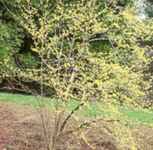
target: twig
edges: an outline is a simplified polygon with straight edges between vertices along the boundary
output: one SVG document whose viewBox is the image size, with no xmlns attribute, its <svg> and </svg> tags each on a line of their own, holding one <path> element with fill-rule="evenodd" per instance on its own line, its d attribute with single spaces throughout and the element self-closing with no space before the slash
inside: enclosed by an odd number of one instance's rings
<svg viewBox="0 0 153 150">
<path fill-rule="evenodd" d="M 80 107 L 84 105 L 84 103 L 80 103 L 77 107 L 73 109 L 69 115 L 68 115 L 64 121 L 61 126 L 60 131 L 61 133 L 63 131 L 67 123 L 72 116 L 76 111 L 80 109 Z"/>
</svg>

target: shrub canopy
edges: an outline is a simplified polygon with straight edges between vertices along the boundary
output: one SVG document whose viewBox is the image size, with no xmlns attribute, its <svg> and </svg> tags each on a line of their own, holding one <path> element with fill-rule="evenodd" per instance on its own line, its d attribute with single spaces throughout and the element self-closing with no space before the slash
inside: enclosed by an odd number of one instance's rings
<svg viewBox="0 0 153 150">
<path fill-rule="evenodd" d="M 0 30 L 2 30 L 0 38 L 2 42 L 1 51 L 1 57 L 3 57 L 1 65 L 6 69 L 1 69 L 1 77 L 17 78 L 18 80 L 35 81 L 44 85 L 50 88 L 54 91 L 54 96 L 66 100 L 71 98 L 81 100 L 96 100 L 126 103 L 132 103 L 139 102 L 146 92 L 144 92 L 148 87 L 148 82 L 144 78 L 144 70 L 149 62 L 150 60 L 146 56 L 146 52 L 150 46 L 141 44 L 151 39 L 151 21 L 146 22 L 139 19 L 135 12 L 132 0 L 99 1 L 97 0 L 69 1 L 43 0 L 39 1 L 31 0 L 16 0 L 13 4 L 9 4 L 4 0 L 0 0 L 1 5 L 5 6 L 9 9 L 7 11 L 2 8 L 3 14 Z M 16 59 L 13 59 L 14 53 Z M 13 7 L 17 8 L 14 11 Z M 7 18 L 12 18 L 8 20 Z"/>
</svg>

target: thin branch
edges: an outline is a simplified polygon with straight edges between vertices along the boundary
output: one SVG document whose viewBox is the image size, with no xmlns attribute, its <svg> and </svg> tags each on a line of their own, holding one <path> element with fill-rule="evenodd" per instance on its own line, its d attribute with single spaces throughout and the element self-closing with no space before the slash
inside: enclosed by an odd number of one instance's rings
<svg viewBox="0 0 153 150">
<path fill-rule="evenodd" d="M 77 107 L 73 109 L 69 115 L 68 115 L 64 121 L 61 126 L 60 131 L 61 133 L 63 131 L 67 123 L 72 116 L 76 111 L 80 109 L 80 107 L 81 107 L 86 103 L 83 102 L 81 103 L 77 106 Z"/>
</svg>

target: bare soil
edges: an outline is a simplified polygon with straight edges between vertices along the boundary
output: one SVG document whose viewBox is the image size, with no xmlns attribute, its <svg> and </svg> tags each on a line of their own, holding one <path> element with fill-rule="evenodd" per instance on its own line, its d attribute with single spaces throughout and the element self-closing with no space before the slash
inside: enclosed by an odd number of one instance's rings
<svg viewBox="0 0 153 150">
<path fill-rule="evenodd" d="M 53 121 L 55 120 L 54 115 L 50 113 L 46 114 L 47 122 L 44 119 L 42 122 L 41 118 L 40 111 L 29 107 L 30 106 L 21 106 L 13 104 L 7 103 L 0 103 L 0 150 L 47 150 L 47 139 L 51 141 L 50 136 L 46 137 L 46 135 L 53 135 L 54 133 Z M 70 119 L 70 123 L 66 127 L 63 133 L 59 137 L 55 139 L 56 146 L 56 150 L 113 150 L 118 150 L 117 146 L 117 142 L 113 136 L 104 130 L 102 121 L 97 122 L 90 127 L 84 128 L 82 133 L 82 130 L 78 130 L 77 132 L 69 132 L 71 131 L 79 126 L 80 122 L 75 121 Z M 139 147 L 138 149 L 143 150 L 153 150 L 153 128 L 145 126 L 137 126 L 132 129 L 135 137 L 136 137 Z M 44 132 L 43 124 L 45 121 L 45 125 L 48 121 L 50 119 L 50 123 L 46 125 L 47 131 L 48 134 L 45 135 Z"/>
</svg>

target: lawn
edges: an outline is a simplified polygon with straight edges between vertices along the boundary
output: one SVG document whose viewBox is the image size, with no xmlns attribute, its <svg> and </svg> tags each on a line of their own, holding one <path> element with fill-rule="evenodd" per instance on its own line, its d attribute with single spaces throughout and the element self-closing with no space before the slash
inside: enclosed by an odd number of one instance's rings
<svg viewBox="0 0 153 150">
<path fill-rule="evenodd" d="M 51 109 L 53 109 L 56 107 L 57 103 L 57 101 L 53 99 L 45 98 L 39 98 L 34 96 L 17 94 L 4 93 L 0 93 L 0 101 L 3 102 L 8 102 L 15 103 L 19 105 L 28 105 L 33 107 L 37 107 L 41 105 L 41 106 L 45 105 Z M 118 109 L 120 113 L 121 114 L 126 118 L 131 121 L 137 123 L 141 123 L 151 125 L 153 125 L 153 111 L 145 110 L 145 109 L 125 107 L 119 107 Z M 95 103 L 88 103 L 80 109 L 77 113 L 79 116 L 81 115 L 85 117 L 101 117 L 113 115 L 115 113 L 115 109 L 114 111 L 103 105 L 99 102 Z M 74 109 L 74 108 L 80 103 L 74 100 L 72 100 L 67 103 L 68 104 L 61 103 L 59 103 L 65 107 L 67 111 L 70 111 Z"/>
</svg>

